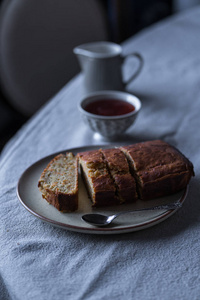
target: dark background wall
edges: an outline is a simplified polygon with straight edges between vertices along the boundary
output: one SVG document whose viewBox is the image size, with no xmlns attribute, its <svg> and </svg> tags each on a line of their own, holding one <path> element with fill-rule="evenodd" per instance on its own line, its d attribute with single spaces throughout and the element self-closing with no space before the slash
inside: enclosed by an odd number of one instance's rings
<svg viewBox="0 0 200 300">
<path fill-rule="evenodd" d="M 114 41 L 120 43 L 134 34 L 146 27 L 172 14 L 173 12 L 173 0 L 108 0 L 104 2 L 105 10 L 107 11 L 110 33 L 110 38 Z"/>
</svg>

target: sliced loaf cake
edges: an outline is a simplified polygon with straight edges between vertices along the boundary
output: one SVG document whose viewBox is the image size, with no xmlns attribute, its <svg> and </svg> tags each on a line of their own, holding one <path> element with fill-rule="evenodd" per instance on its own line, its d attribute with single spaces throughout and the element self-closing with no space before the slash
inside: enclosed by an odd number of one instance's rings
<svg viewBox="0 0 200 300">
<path fill-rule="evenodd" d="M 57 155 L 54 159 L 52 159 L 42 173 L 38 183 L 38 187 L 42 194 L 42 197 L 48 201 L 51 204 L 56 207 L 59 211 L 66 212 L 72 212 L 78 209 L 78 166 L 77 157 L 70 152 L 65 154 L 67 155 L 61 154 Z"/>
<path fill-rule="evenodd" d="M 93 150 L 85 152 L 78 153 L 79 162 L 83 179 L 89 195 L 92 201 L 94 207 L 107 206 L 121 203 L 120 202 L 116 194 L 116 188 L 114 183 L 108 171 L 107 166 L 102 153 L 100 150 Z"/>
<path fill-rule="evenodd" d="M 156 140 L 110 149 L 99 149 L 78 153 L 76 157 L 71 153 L 61 154 L 52 159 L 42 173 L 38 183 L 38 186 L 43 198 L 56 207 L 59 211 L 70 212 L 77 210 L 78 206 L 78 160 L 80 166 L 81 172 L 88 194 L 92 201 L 92 205 L 95 207 L 107 206 L 124 203 L 130 203 L 138 199 L 146 200 L 164 196 L 175 193 L 186 187 L 194 173 L 193 166 L 191 162 L 178 150 L 164 141 Z"/>
<path fill-rule="evenodd" d="M 133 202 L 137 199 L 136 186 L 135 180 L 131 174 L 130 175 L 129 166 L 126 156 L 124 154 L 120 149 L 116 148 L 114 149 L 102 149 L 101 151 L 103 154 L 105 161 L 106 159 L 108 169 L 114 181 L 119 199 L 120 199 L 120 203 L 129 203 Z"/>
</svg>

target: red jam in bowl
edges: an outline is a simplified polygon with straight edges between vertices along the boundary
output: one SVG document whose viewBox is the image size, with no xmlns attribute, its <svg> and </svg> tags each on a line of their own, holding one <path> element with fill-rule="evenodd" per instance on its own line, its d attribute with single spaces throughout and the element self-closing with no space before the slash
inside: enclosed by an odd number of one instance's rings
<svg viewBox="0 0 200 300">
<path fill-rule="evenodd" d="M 126 114 L 131 112 L 135 110 L 135 107 L 130 103 L 122 100 L 108 99 L 100 99 L 102 100 L 97 100 L 86 105 L 85 110 L 90 113 L 103 116 L 118 116 Z"/>
</svg>

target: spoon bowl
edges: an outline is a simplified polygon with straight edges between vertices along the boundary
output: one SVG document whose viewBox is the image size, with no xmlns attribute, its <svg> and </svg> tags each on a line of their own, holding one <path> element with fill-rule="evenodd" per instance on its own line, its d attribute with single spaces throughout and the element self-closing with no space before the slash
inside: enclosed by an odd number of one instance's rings
<svg viewBox="0 0 200 300">
<path fill-rule="evenodd" d="M 86 214 L 82 216 L 82 220 L 83 220 L 88 223 L 95 226 L 106 226 L 112 222 L 117 216 L 116 215 L 106 216 L 101 214 L 97 214 L 91 213 L 93 214 Z"/>
<path fill-rule="evenodd" d="M 160 205 L 147 208 L 138 209 L 130 211 L 123 211 L 113 215 L 107 216 L 100 214 L 93 213 L 89 214 L 86 214 L 82 216 L 82 220 L 90 224 L 91 225 L 101 227 L 109 225 L 115 219 L 120 216 L 124 214 L 140 212 L 142 211 L 155 210 L 161 209 L 166 210 L 174 210 L 179 208 L 183 205 L 178 201 L 177 202 L 171 203 L 164 205 Z"/>
</svg>

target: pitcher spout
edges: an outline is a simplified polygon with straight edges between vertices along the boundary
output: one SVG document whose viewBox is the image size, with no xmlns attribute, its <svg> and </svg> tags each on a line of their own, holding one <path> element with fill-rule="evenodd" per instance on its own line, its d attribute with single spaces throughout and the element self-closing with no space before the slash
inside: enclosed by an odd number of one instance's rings
<svg viewBox="0 0 200 300">
<path fill-rule="evenodd" d="M 78 46 L 73 49 L 73 53 L 76 55 L 80 65 L 83 70 L 86 64 L 87 64 L 88 60 L 92 55 L 91 51 L 87 48 L 87 43 L 86 45 L 82 45 Z"/>
</svg>

